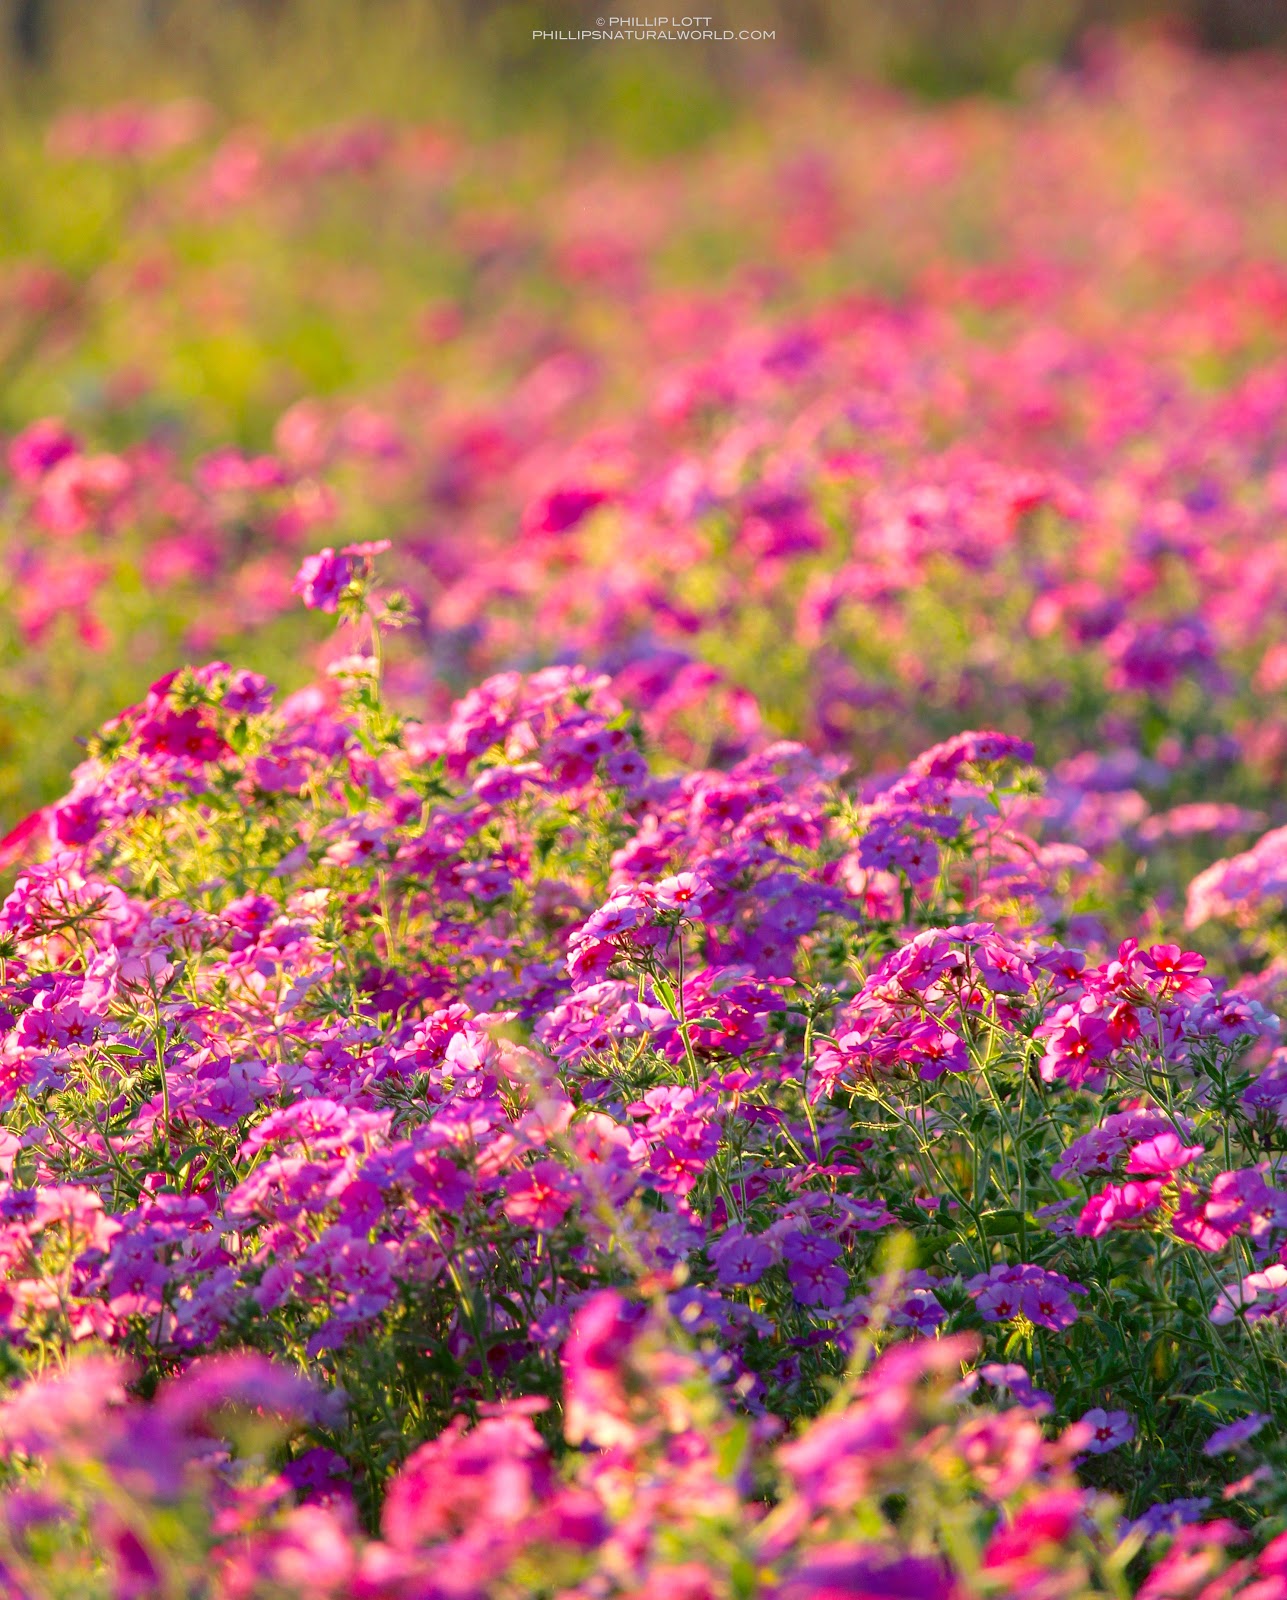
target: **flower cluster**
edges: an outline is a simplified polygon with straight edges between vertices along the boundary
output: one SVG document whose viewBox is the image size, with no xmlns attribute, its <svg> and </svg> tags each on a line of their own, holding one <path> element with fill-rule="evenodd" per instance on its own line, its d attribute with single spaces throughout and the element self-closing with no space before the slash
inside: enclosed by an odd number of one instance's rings
<svg viewBox="0 0 1287 1600">
<path fill-rule="evenodd" d="M 607 1560 L 620 1466 L 594 1468 L 593 1508 L 544 1454 L 557 1438 L 611 1452 L 637 1447 L 633 1389 L 614 1371 L 653 1308 L 662 1388 L 690 1365 L 723 1413 L 763 1435 L 816 1416 L 853 1362 L 918 1350 L 967 1397 L 985 1385 L 1015 1402 L 1007 1420 L 971 1421 L 952 1448 L 1000 1494 L 1044 1492 L 1041 1461 L 1075 1463 L 1088 1498 L 1067 1528 L 1108 1527 L 1112 1494 L 1137 1523 L 1199 1486 L 1251 1517 L 1278 1504 L 1272 1464 L 1287 1221 L 1276 1018 L 1179 945 L 1126 939 L 1111 953 L 1068 943 L 1077 884 L 1034 861 L 1031 746 L 979 731 L 931 748 L 874 796 L 804 746 L 778 741 L 720 769 L 659 769 L 607 676 L 569 667 L 489 678 L 436 724 L 399 718 L 380 691 L 385 633 L 403 613 L 375 584 L 370 547 L 306 565 L 303 597 L 332 560 L 367 650 L 315 688 L 279 701 L 260 676 L 219 663 L 170 674 L 102 729 L 66 798 L 47 809 L 0 915 L 1 1320 L 10 1371 L 35 1374 L 83 1346 L 107 1347 L 131 1365 L 136 1393 L 202 1373 L 230 1345 L 296 1365 L 322 1387 L 305 1432 L 274 1447 L 288 1489 L 353 1502 L 327 1534 L 344 1583 L 410 1583 L 421 1543 L 493 1584 L 571 1518 L 575 1562 Z M 703 1484 L 704 1513 L 759 1517 L 736 1474 Z M 275 1541 L 324 1534 L 255 1481 Z M 844 1487 L 817 1491 L 848 1517 L 879 1459 L 862 1443 Z M 218 1527 L 244 1525 L 209 1485 L 194 1494 Z M 527 1484 L 511 1520 L 490 1474 Z M 640 1515 L 658 1530 L 672 1514 L 669 1488 Z M 480 1484 L 457 1513 L 443 1483 Z M 600 1319 L 602 1356 L 576 1354 Z M 811 1432 L 781 1455 L 794 1474 Z M 900 1238 L 916 1257 L 885 1270 Z M 800 1530 L 781 1506 L 764 1526 Z"/>
<path fill-rule="evenodd" d="M 376 1531 L 359 1527 L 342 1461 L 319 1446 L 276 1466 L 283 1442 L 316 1424 L 319 1401 L 306 1382 L 256 1358 L 216 1357 L 165 1383 L 148 1404 L 127 1398 L 128 1368 L 100 1359 L 79 1360 L 61 1377 L 30 1382 L 0 1409 L 0 1443 L 20 1482 L 0 1494 L 6 1584 L 13 1595 L 157 1593 L 166 1582 L 228 1600 L 325 1596 L 333 1600 L 391 1600 L 530 1592 L 711 1598 L 727 1593 L 729 1573 L 755 1571 L 759 1592 L 800 1600 L 853 1594 L 938 1600 L 1018 1594 L 1105 1595 L 1148 1531 L 1114 1524 L 1106 1497 L 1079 1486 L 1072 1470 L 1081 1450 L 1103 1453 L 1130 1437 L 1121 1415 L 1093 1411 L 1049 1441 L 1023 1404 L 1002 1411 L 968 1404 L 949 1376 L 975 1353 L 968 1337 L 902 1346 L 854 1370 L 828 1412 L 783 1442 L 746 1430 L 724 1406 L 698 1362 L 663 1325 L 605 1290 L 578 1311 L 564 1348 L 564 1436 L 574 1450 L 560 1463 L 535 1425 L 545 1402 L 516 1400 L 494 1405 L 470 1428 L 458 1420 L 410 1455 L 390 1484 Z M 1188 1596 L 1196 1579 L 1245 1600 L 1280 1600 L 1287 1590 L 1283 1535 L 1253 1556 L 1229 1520 L 1180 1527 L 1140 1594 Z M 1212 1453 L 1234 1450 L 1264 1425 L 1258 1416 L 1212 1436 Z M 902 1517 L 887 1510 L 894 1498 L 909 1503 Z"/>
</svg>

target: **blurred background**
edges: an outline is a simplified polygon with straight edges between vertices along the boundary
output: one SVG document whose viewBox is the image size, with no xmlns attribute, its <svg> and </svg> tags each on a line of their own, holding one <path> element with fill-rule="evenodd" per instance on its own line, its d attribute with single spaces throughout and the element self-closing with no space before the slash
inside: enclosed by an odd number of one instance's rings
<svg viewBox="0 0 1287 1600">
<path fill-rule="evenodd" d="M 774 29 L 772 45 L 579 45 L 532 39 L 533 30 L 589 27 L 598 8 L 569 0 L 88 0 L 3 0 L 3 88 L 9 112 L 165 93 L 196 94 L 229 114 L 291 124 L 357 114 L 445 117 L 482 135 L 509 130 L 534 116 L 650 152 L 696 142 L 733 116 L 740 98 L 768 74 L 819 69 L 874 78 L 934 99 L 972 93 L 1014 94 L 1042 63 L 1066 63 L 1093 29 L 1162 21 L 1211 51 L 1280 46 L 1287 37 L 1287 0 L 722 0 L 710 0 L 716 27 Z"/>
<path fill-rule="evenodd" d="M 1043 761 L 1133 740 L 1153 754 L 1178 727 L 1202 761 L 1182 770 L 1194 793 L 1258 805 L 1287 782 L 1287 719 L 1273 709 L 1287 680 L 1287 434 L 1287 365 L 1287 0 L 709 0 L 715 27 L 773 31 L 772 42 L 570 43 L 532 35 L 593 25 L 600 5 L 548 0 L 0 0 L 0 837 L 62 792 L 92 730 L 182 661 L 234 660 L 294 691 L 326 668 L 329 627 L 297 606 L 291 580 L 304 554 L 327 543 L 390 538 L 384 572 L 416 605 L 389 669 L 401 705 L 430 717 L 490 672 L 576 658 L 624 675 L 679 759 L 703 761 L 734 723 L 805 736 L 876 771 L 968 725 L 1041 730 Z M 1186 669 L 1158 700 L 1116 688 L 1123 607 L 1221 664 L 1224 699 Z M 1039 516 L 998 510 L 1011 469 L 1066 473 L 1099 507 L 1094 540 L 1053 501 Z M 1199 535 L 1152 527 L 1155 502 L 1174 521 L 1204 517 Z M 1253 606 L 1243 568 L 1261 550 Z"/>
</svg>

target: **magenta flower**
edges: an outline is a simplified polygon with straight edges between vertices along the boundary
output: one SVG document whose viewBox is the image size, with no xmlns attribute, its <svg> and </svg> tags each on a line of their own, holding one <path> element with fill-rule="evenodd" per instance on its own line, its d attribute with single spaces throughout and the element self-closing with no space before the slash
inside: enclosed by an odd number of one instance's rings
<svg viewBox="0 0 1287 1600">
<path fill-rule="evenodd" d="M 1084 1520 L 1086 1509 L 1083 1493 L 1074 1489 L 1042 1489 L 1021 1507 L 1011 1519 L 1000 1524 L 989 1541 L 983 1556 L 984 1569 L 1007 1568 L 1054 1546 L 1066 1538 Z"/>
<path fill-rule="evenodd" d="M 351 581 L 355 569 L 351 558 L 327 547 L 303 561 L 294 580 L 293 591 L 301 595 L 305 607 L 333 614 L 337 610 L 340 597 Z"/>
<path fill-rule="evenodd" d="M 607 491 L 587 485 L 571 485 L 554 489 L 529 504 L 523 515 L 523 528 L 526 533 L 534 535 L 564 534 L 571 531 L 593 510 L 608 498 Z"/>
<path fill-rule="evenodd" d="M 639 1324 L 639 1313 L 613 1291 L 605 1290 L 591 1296 L 577 1312 L 562 1353 L 565 1394 L 565 1430 L 570 1443 L 589 1442 L 605 1447 L 634 1442 L 635 1430 L 630 1421 L 624 1367 Z"/>
<path fill-rule="evenodd" d="M 45 418 L 32 423 L 15 435 L 8 447 L 7 460 L 10 471 L 18 482 L 28 486 L 38 483 L 42 477 L 61 461 L 77 453 L 80 444 L 77 439 L 57 418 Z"/>
<path fill-rule="evenodd" d="M 1164 1185 L 1159 1179 L 1145 1182 L 1111 1185 L 1087 1201 L 1077 1220 L 1076 1232 L 1079 1236 L 1097 1238 L 1115 1229 L 1134 1226 L 1163 1203 Z"/>
<path fill-rule="evenodd" d="M 1218 1225 L 1209 1218 L 1206 1197 L 1198 1191 L 1186 1189 L 1180 1193 L 1171 1221 L 1172 1230 L 1175 1236 L 1209 1253 L 1216 1253 L 1225 1248 L 1236 1230 L 1232 1225 Z"/>
<path fill-rule="evenodd" d="M 577 1185 L 573 1174 L 554 1160 L 541 1160 L 506 1177 L 504 1211 L 509 1220 L 545 1232 L 557 1227 L 567 1213 L 575 1198 Z"/>
<path fill-rule="evenodd" d="M 1165 1177 L 1185 1166 L 1202 1159 L 1206 1152 L 1202 1144 L 1186 1146 L 1175 1133 L 1167 1131 L 1133 1147 L 1125 1169 L 1130 1173 L 1155 1175 Z"/>
<path fill-rule="evenodd" d="M 1114 1042 L 1108 1026 L 1099 1016 L 1079 1006 L 1068 1005 L 1059 1008 L 1051 1023 L 1037 1030 L 1047 1041 L 1045 1053 L 1040 1064 L 1041 1075 L 1047 1082 L 1066 1081 L 1072 1088 L 1080 1087 L 1102 1069 L 1113 1048 Z"/>
</svg>

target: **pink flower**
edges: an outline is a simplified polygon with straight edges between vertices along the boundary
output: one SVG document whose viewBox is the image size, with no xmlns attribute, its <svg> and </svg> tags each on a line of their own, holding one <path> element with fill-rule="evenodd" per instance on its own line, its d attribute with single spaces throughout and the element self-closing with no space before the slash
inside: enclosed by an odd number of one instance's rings
<svg viewBox="0 0 1287 1600">
<path fill-rule="evenodd" d="M 1114 1229 L 1132 1226 L 1162 1203 L 1164 1187 L 1162 1182 L 1154 1180 L 1149 1182 L 1111 1185 L 1090 1199 L 1083 1208 L 1076 1225 L 1076 1232 L 1079 1236 L 1097 1238 Z"/>
<path fill-rule="evenodd" d="M 15 436 L 10 443 L 7 458 L 9 469 L 17 481 L 28 486 L 37 483 L 62 460 L 77 453 L 79 446 L 78 439 L 56 418 L 45 418 L 31 424 Z"/>
<path fill-rule="evenodd" d="M 84 532 L 123 495 L 131 480 L 130 468 L 120 457 L 105 454 L 96 456 L 66 455 L 51 468 L 42 480 L 35 515 L 48 532 L 70 537 Z"/>
<path fill-rule="evenodd" d="M 512 1221 L 544 1232 L 554 1228 L 563 1220 L 576 1195 L 576 1180 L 568 1170 L 554 1160 L 541 1160 L 528 1167 L 507 1176 L 505 1183 L 504 1213 Z"/>
<path fill-rule="evenodd" d="M 1131 1173 L 1167 1176 L 1185 1166 L 1202 1159 L 1206 1152 L 1203 1145 L 1185 1146 L 1174 1132 L 1165 1132 L 1133 1147 L 1127 1163 L 1127 1171 Z"/>
<path fill-rule="evenodd" d="M 565 1434 L 570 1443 L 590 1442 L 604 1448 L 633 1443 L 636 1433 L 629 1416 L 624 1367 L 638 1327 L 639 1315 L 615 1291 L 605 1290 L 592 1295 L 577 1312 L 562 1354 L 565 1389 Z"/>
<path fill-rule="evenodd" d="M 545 1448 L 521 1402 L 504 1408 L 468 1431 L 458 1416 L 439 1437 L 420 1447 L 407 1459 L 388 1489 L 381 1520 L 383 1535 L 396 1549 L 407 1550 L 448 1538 L 473 1535 L 490 1540 L 518 1524 L 535 1509 L 549 1485 L 549 1465 Z"/>
<path fill-rule="evenodd" d="M 1202 993 L 1210 989 L 1209 980 L 1202 979 L 1200 975 L 1206 964 L 1205 958 L 1197 953 L 1183 951 L 1180 946 L 1173 944 L 1159 944 L 1151 947 L 1147 953 L 1141 956 L 1141 963 L 1151 975 L 1163 980 L 1168 992 L 1179 994 Z"/>
<path fill-rule="evenodd" d="M 1176 1237 L 1209 1253 L 1219 1252 L 1227 1245 L 1235 1230 L 1233 1226 L 1218 1226 L 1209 1218 L 1206 1198 L 1199 1191 L 1186 1189 L 1181 1193 L 1171 1220 L 1172 1230 Z"/>
<path fill-rule="evenodd" d="M 655 904 L 663 909 L 679 909 L 689 913 L 696 911 L 708 890 L 707 886 L 697 874 L 691 871 L 687 871 L 663 879 L 654 886 Z"/>
<path fill-rule="evenodd" d="M 1086 1512 L 1082 1493 L 1074 1489 L 1046 1489 L 1021 1507 L 1010 1520 L 1001 1523 L 993 1534 L 984 1553 L 982 1566 L 989 1570 L 1022 1561 L 1051 1545 L 1057 1545 L 1067 1538 L 1081 1522 Z"/>
</svg>

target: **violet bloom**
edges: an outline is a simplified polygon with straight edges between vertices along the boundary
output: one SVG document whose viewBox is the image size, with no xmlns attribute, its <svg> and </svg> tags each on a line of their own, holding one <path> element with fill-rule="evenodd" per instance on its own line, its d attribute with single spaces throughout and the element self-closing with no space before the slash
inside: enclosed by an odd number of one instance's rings
<svg viewBox="0 0 1287 1600">
<path fill-rule="evenodd" d="M 1033 1324 L 1054 1331 L 1061 1331 L 1071 1326 L 1077 1319 L 1078 1313 L 1065 1288 L 1054 1280 L 1052 1275 L 1046 1274 L 1041 1281 L 1025 1281 L 1020 1287 L 1020 1301 L 1024 1313 Z"/>
<path fill-rule="evenodd" d="M 806 1306 L 831 1309 L 841 1305 L 848 1294 L 849 1284 L 848 1275 L 838 1262 L 843 1250 L 836 1240 L 814 1233 L 792 1233 L 782 1241 L 782 1252 L 792 1290 L 797 1302 Z"/>
<path fill-rule="evenodd" d="M 779 1600 L 818 1600 L 822 1597 L 861 1596 L 876 1600 L 950 1600 L 959 1592 L 949 1569 L 937 1558 L 906 1555 L 874 1545 L 836 1544 L 819 1546 L 811 1552 L 805 1564 L 787 1578 L 777 1592 Z"/>
<path fill-rule="evenodd" d="M 959 1387 L 962 1396 L 972 1394 L 984 1381 L 1003 1393 L 1008 1393 L 1019 1407 L 1048 1415 L 1053 1409 L 1053 1399 L 1046 1391 L 1034 1388 L 1027 1370 L 1020 1363 L 986 1363 L 965 1377 Z"/>
<path fill-rule="evenodd" d="M 933 1280 L 924 1272 L 914 1272 L 907 1275 L 902 1291 L 891 1313 L 890 1320 L 892 1326 L 907 1327 L 923 1335 L 930 1335 L 946 1321 L 947 1314 L 933 1291 Z"/>
<path fill-rule="evenodd" d="M 715 1267 L 717 1279 L 722 1285 L 730 1287 L 754 1285 L 773 1263 L 773 1251 L 764 1239 L 748 1234 L 740 1228 L 730 1228 L 723 1235 L 708 1246 L 707 1251 Z"/>
<path fill-rule="evenodd" d="M 1178 1499 L 1154 1504 L 1124 1529 L 1125 1534 L 1139 1532 L 1149 1539 L 1175 1533 L 1178 1529 L 1198 1522 L 1212 1503 L 1209 1496 Z"/>
<path fill-rule="evenodd" d="M 975 1300 L 981 1316 L 991 1322 L 1009 1321 L 1021 1313 L 1036 1325 L 1056 1332 L 1071 1326 L 1078 1314 L 1070 1298 L 1071 1293 L 1085 1293 L 1084 1287 L 1055 1272 L 1030 1264 L 1001 1264 L 967 1281 L 965 1287 Z"/>
<path fill-rule="evenodd" d="M 1080 1420 L 1080 1425 L 1092 1431 L 1085 1448 L 1092 1454 L 1107 1453 L 1129 1442 L 1135 1435 L 1134 1425 L 1128 1413 L 1121 1411 L 1108 1411 L 1098 1406 L 1086 1412 Z"/>
<path fill-rule="evenodd" d="M 975 1296 L 975 1303 L 981 1316 L 988 1322 L 1008 1322 L 1020 1313 L 1020 1284 L 1012 1281 L 991 1282 Z"/>
<path fill-rule="evenodd" d="M 809 1262 L 788 1266 L 788 1275 L 793 1295 L 799 1304 L 810 1307 L 829 1310 L 839 1307 L 847 1297 L 849 1286 L 848 1276 L 842 1267 Z"/>
<path fill-rule="evenodd" d="M 1239 1419 L 1216 1430 L 1204 1445 L 1204 1455 L 1213 1456 L 1236 1448 L 1259 1432 L 1271 1419 L 1268 1414 L 1254 1413 L 1244 1418 Z"/>
</svg>

